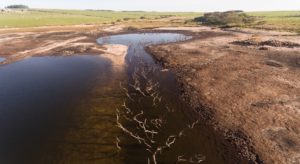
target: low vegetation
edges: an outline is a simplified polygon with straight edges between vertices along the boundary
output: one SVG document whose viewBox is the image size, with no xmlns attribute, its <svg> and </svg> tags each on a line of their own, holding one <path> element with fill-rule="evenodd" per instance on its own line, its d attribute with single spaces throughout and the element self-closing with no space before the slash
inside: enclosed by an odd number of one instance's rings
<svg viewBox="0 0 300 164">
<path fill-rule="evenodd" d="M 264 23 L 260 24 L 252 25 L 251 27 L 255 28 L 271 30 L 288 31 L 296 32 L 300 33 L 300 11 L 273 11 L 271 12 L 249 12 L 248 14 L 251 16 L 259 17 L 261 21 L 264 21 Z"/>
<path fill-rule="evenodd" d="M 176 26 L 192 26 L 201 24 L 228 27 L 239 27 L 256 28 L 270 30 L 274 30 L 298 32 L 300 33 L 300 11 L 285 11 L 263 12 L 247 12 L 237 11 L 223 12 L 205 13 L 207 14 L 191 12 L 152 12 L 132 11 L 120 12 L 105 10 L 39 10 L 35 9 L 15 10 L 13 9 L 28 7 L 24 6 L 12 5 L 5 9 L 0 10 L 0 28 L 28 27 L 47 26 L 93 24 L 97 25 L 106 24 L 122 24 L 139 28 L 144 27 Z"/>
<path fill-rule="evenodd" d="M 6 6 L 5 8 L 10 9 L 28 9 L 29 7 L 25 5 L 8 5 L 10 6 Z"/>
<path fill-rule="evenodd" d="M 300 33 L 300 11 L 278 11 L 254 12 L 232 11 L 226 12 L 220 12 L 206 13 L 202 15 L 198 14 L 200 15 L 193 20 L 201 24 L 225 27 L 241 27 L 261 29 L 270 30 L 285 31 L 296 32 Z"/>
<path fill-rule="evenodd" d="M 256 22 L 257 21 L 256 17 L 247 15 L 247 14 L 242 11 L 228 11 L 226 12 L 219 12 L 205 13 L 203 16 L 195 18 L 195 21 L 200 22 L 203 24 L 207 25 L 211 25 L 225 27 L 239 27 L 248 26 Z"/>
<path fill-rule="evenodd" d="M 195 17 L 199 15 L 199 13 L 185 12 L 180 13 L 172 12 L 144 12 L 130 11 L 122 12 L 102 10 L 44 10 L 30 9 L 25 12 L 6 11 L 0 12 L 0 28 L 28 27 L 46 26 L 67 25 L 71 25 L 94 24 L 109 24 L 119 22 L 123 24 L 125 23 L 131 25 L 143 25 L 150 24 L 154 26 L 160 26 L 160 24 L 165 22 L 158 22 L 157 18 L 161 19 L 166 18 L 166 15 L 176 17 L 180 17 L 184 20 L 189 19 L 191 20 Z M 165 24 L 171 23 L 166 21 Z M 142 18 L 148 18 L 146 19 L 140 19 Z"/>
</svg>

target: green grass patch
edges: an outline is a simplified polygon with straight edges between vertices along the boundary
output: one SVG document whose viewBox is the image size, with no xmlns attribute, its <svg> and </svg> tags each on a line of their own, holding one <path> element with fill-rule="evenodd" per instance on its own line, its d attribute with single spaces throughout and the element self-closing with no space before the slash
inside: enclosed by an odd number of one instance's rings
<svg viewBox="0 0 300 164">
<path fill-rule="evenodd" d="M 117 23 L 141 26 L 143 26 L 143 24 L 147 24 L 155 26 L 166 25 L 177 25 L 176 23 L 166 21 L 162 22 L 156 21 L 167 19 L 171 17 L 179 17 L 183 23 L 178 25 L 193 25 L 196 23 L 190 20 L 192 20 L 197 17 L 203 16 L 203 13 L 187 12 L 143 12 L 139 11 L 135 12 L 126 12 L 87 10 L 35 10 L 31 9 L 23 12 L 19 11 L 11 12 L 0 12 L 0 28 L 29 27 L 47 26 L 64 25 L 96 24 Z M 247 12 L 248 15 L 258 17 L 261 24 L 257 24 L 248 27 L 274 30 L 291 31 L 300 33 L 300 11 L 276 11 L 272 12 Z"/>
<path fill-rule="evenodd" d="M 49 26 L 60 25 L 67 25 L 90 24 L 101 24 L 115 22 L 126 21 L 139 20 L 142 16 L 142 18 L 153 19 L 160 19 L 166 16 L 179 16 L 184 17 L 187 19 L 192 19 L 200 14 L 198 13 L 184 13 L 150 12 L 124 12 L 106 11 L 84 10 L 30 10 L 22 12 L 20 11 L 12 12 L 0 12 L 0 28 L 25 27 Z"/>
<path fill-rule="evenodd" d="M 300 11 L 274 11 L 272 12 L 248 12 L 249 15 L 259 17 L 263 22 L 264 20 L 264 24 L 258 25 L 253 27 L 265 29 L 276 30 L 287 31 L 300 32 Z"/>
</svg>

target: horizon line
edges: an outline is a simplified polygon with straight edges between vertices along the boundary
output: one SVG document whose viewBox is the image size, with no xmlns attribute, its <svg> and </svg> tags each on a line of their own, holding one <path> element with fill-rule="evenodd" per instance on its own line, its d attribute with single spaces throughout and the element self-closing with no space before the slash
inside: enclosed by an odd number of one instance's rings
<svg viewBox="0 0 300 164">
<path fill-rule="evenodd" d="M 74 10 L 83 11 L 87 10 L 96 11 L 104 11 L 121 12 L 162 12 L 169 13 L 167 12 L 178 13 L 197 13 L 214 12 L 221 12 L 232 11 L 239 10 L 245 12 L 278 12 L 299 11 L 300 13 L 300 10 L 288 10 L 284 9 L 280 10 L 245 10 L 238 9 L 228 10 L 224 10 L 206 11 L 176 11 L 158 10 L 123 10 L 105 9 L 91 9 L 85 8 L 87 9 L 69 8 L 34 8 L 30 8 L 30 6 L 28 6 L 29 8 L 27 9 L 40 10 Z M 5 9 L 8 5 L 6 6 L 0 9 Z M 21 4 L 16 4 L 19 5 L 23 5 Z M 27 6 L 26 4 L 25 6 Z"/>
</svg>

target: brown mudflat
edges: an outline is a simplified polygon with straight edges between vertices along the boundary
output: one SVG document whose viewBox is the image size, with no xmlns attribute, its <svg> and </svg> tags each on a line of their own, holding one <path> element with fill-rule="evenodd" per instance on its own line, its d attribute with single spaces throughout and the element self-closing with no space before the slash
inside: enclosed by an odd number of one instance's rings
<svg viewBox="0 0 300 164">
<path fill-rule="evenodd" d="M 300 49 L 294 45 L 299 45 L 300 41 L 300 37 L 292 34 L 287 35 L 279 32 L 265 32 L 252 30 L 247 32 L 232 30 L 225 31 L 217 29 L 212 29 L 203 27 L 198 29 L 193 28 L 184 30 L 188 31 L 194 35 L 194 39 L 190 41 L 168 45 L 153 46 L 148 48 L 155 58 L 162 62 L 165 66 L 174 69 L 183 88 L 184 97 L 193 105 L 194 109 L 198 111 L 199 115 L 203 118 L 218 131 L 223 134 L 227 141 L 235 145 L 243 158 L 248 158 L 255 163 L 300 163 L 300 55 Z M 257 43 L 261 44 L 233 44 L 236 43 L 245 43 L 245 40 L 253 40 Z M 172 30 L 180 30 L 180 28 L 172 28 Z M 264 48 L 260 47 L 262 43 Z"/>
</svg>

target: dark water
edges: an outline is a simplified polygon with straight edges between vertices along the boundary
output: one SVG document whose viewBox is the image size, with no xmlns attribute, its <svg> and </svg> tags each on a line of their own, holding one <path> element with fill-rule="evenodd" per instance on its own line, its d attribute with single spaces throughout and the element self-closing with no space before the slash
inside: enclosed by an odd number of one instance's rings
<svg viewBox="0 0 300 164">
<path fill-rule="evenodd" d="M 114 62 L 98 56 L 50 57 L 41 57 L 31 58 L 23 61 L 0 67 L 0 164 L 31 164 L 50 163 L 75 164 L 144 163 L 224 163 L 222 155 L 216 147 L 213 137 L 201 123 L 193 117 L 194 114 L 184 102 L 180 101 L 180 94 L 174 74 L 168 70 L 163 70 L 144 49 L 145 45 L 179 41 L 189 39 L 185 35 L 166 33 L 151 33 L 147 34 L 135 34 L 117 35 L 98 39 L 98 44 L 120 44 L 129 46 L 128 53 L 123 64 L 116 66 Z"/>
<path fill-rule="evenodd" d="M 60 131 L 65 129 L 71 119 L 67 116 L 72 112 L 75 103 L 81 99 L 82 95 L 86 93 L 88 89 L 97 76 L 105 76 L 110 66 L 110 62 L 104 60 L 99 57 L 89 56 L 80 56 L 76 57 L 35 57 L 16 63 L 0 67 L 0 159 L 0 163 L 29 163 L 33 162 L 40 157 L 44 150 L 45 142 L 49 142 L 48 137 Z"/>
</svg>

